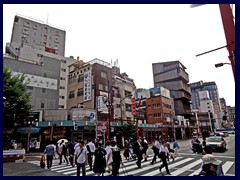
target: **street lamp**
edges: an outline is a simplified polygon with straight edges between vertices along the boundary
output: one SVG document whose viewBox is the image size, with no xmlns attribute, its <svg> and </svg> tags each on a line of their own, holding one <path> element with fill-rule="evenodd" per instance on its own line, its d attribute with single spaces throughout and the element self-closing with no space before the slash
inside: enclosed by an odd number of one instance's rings
<svg viewBox="0 0 240 180">
<path fill-rule="evenodd" d="M 221 67 L 226 64 L 232 65 L 230 64 L 232 63 L 217 63 L 219 64 L 215 64 L 215 66 L 216 68 Z"/>
</svg>

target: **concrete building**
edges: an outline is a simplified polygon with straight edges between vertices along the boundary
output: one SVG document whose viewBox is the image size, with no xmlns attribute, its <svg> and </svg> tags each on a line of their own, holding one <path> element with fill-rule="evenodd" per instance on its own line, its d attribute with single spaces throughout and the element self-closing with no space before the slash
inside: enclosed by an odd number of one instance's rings
<svg viewBox="0 0 240 180">
<path fill-rule="evenodd" d="M 9 46 L 13 51 L 12 52 L 16 51 L 17 55 L 23 58 L 28 58 L 29 54 L 26 49 L 22 48 L 24 44 L 37 50 L 44 51 L 63 56 L 65 55 L 65 45 L 66 31 L 60 28 L 55 27 L 39 20 L 33 19 L 34 18 L 25 17 L 20 15 L 16 15 L 14 19 L 14 20 L 11 39 Z"/>
<path fill-rule="evenodd" d="M 150 94 L 149 89 L 139 88 L 137 88 L 136 91 L 135 95 L 136 99 L 145 98 L 150 98 Z"/>
<path fill-rule="evenodd" d="M 110 64 L 106 62 L 99 59 L 94 59 L 88 62 L 85 62 L 81 60 L 77 62 L 70 65 L 69 66 L 68 89 L 68 100 L 67 104 L 68 114 L 70 115 L 71 109 L 76 108 L 83 108 L 92 109 L 93 114 L 98 108 L 98 119 L 105 121 L 108 117 L 109 111 L 107 105 L 112 104 L 113 101 L 111 89 L 112 89 L 112 69 Z M 96 101 L 97 96 L 99 101 Z M 98 106 L 96 103 L 98 102 Z"/>
<path fill-rule="evenodd" d="M 172 112 L 173 114 L 172 107 L 172 100 L 168 98 L 161 96 L 156 96 L 149 98 L 146 100 L 147 112 L 147 123 L 152 124 L 158 123 L 165 124 L 167 123 L 168 119 L 171 119 L 172 117 Z"/>
<path fill-rule="evenodd" d="M 190 88 L 188 84 L 189 80 L 188 74 L 186 72 L 186 67 L 179 61 L 168 61 L 170 62 L 153 63 L 152 66 L 153 70 L 153 74 L 154 86 L 161 86 L 165 88 L 170 90 L 170 94 L 173 99 L 174 97 L 174 101 L 175 113 L 177 115 L 186 115 L 190 110 L 190 103 L 191 97 L 190 92 Z"/>
<path fill-rule="evenodd" d="M 114 74 L 113 77 L 112 81 L 113 83 L 113 90 L 114 94 L 113 98 L 114 116 L 115 120 L 116 119 L 133 120 L 134 119 L 132 111 L 132 103 L 131 98 L 134 97 L 135 91 L 136 91 L 136 87 L 133 79 L 131 79 L 126 73 L 122 73 L 120 74 Z"/>
<path fill-rule="evenodd" d="M 69 62 L 75 61 L 76 60 L 66 58 L 59 56 L 59 59 L 54 58 L 46 56 L 42 56 L 42 64 L 39 64 L 32 61 L 27 61 L 21 59 L 17 60 L 9 55 L 5 53 L 3 65 L 7 67 L 12 71 L 14 75 L 22 74 L 26 74 L 26 80 L 28 89 L 31 93 L 32 104 L 33 110 L 59 109 L 66 109 L 66 83 L 67 85 L 66 75 L 67 71 L 66 66 Z"/>
<path fill-rule="evenodd" d="M 227 106 L 227 116 L 228 122 L 227 127 L 235 127 L 235 107 Z"/>
<path fill-rule="evenodd" d="M 217 86 L 215 82 L 206 82 L 200 81 L 198 82 L 192 83 L 190 84 L 192 97 L 191 100 L 193 109 L 198 109 L 202 112 L 206 112 L 205 109 L 206 111 L 209 107 L 211 110 L 209 111 L 213 112 L 213 116 L 215 120 L 215 126 L 216 128 L 220 128 L 222 125 L 222 113 L 220 101 L 219 94 Z M 204 101 L 201 101 L 200 92 L 205 92 L 207 91 L 208 93 L 208 100 L 205 100 L 206 103 L 204 105 Z"/>
<path fill-rule="evenodd" d="M 190 83 L 191 93 L 191 100 L 193 108 L 194 109 L 199 109 L 200 104 L 200 100 L 198 92 L 200 91 L 204 91 L 204 90 L 208 91 L 210 100 L 217 102 L 220 104 L 220 101 L 219 94 L 217 86 L 215 82 L 206 82 L 200 81 L 198 82 Z"/>
</svg>

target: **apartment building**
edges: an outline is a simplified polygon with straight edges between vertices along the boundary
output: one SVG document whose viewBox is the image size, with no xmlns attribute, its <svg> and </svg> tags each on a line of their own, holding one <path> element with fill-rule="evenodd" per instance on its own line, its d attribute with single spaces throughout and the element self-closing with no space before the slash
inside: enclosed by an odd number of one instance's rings
<svg viewBox="0 0 240 180">
<path fill-rule="evenodd" d="M 178 115 L 186 115 L 190 110 L 190 102 L 191 98 L 190 89 L 188 82 L 189 82 L 189 78 L 187 73 L 186 70 L 185 72 L 186 68 L 180 61 L 171 61 L 167 62 L 163 62 L 157 63 L 152 63 L 153 73 L 154 86 L 160 86 L 170 90 L 170 94 L 174 101 L 175 114 Z"/>
<path fill-rule="evenodd" d="M 24 58 L 28 56 L 26 49 L 24 50 L 20 48 L 25 44 L 32 48 L 37 50 L 44 51 L 63 56 L 65 56 L 65 44 L 66 32 L 64 29 L 60 28 L 54 26 L 39 20 L 30 17 L 26 17 L 21 15 L 16 15 L 14 19 L 12 32 L 11 41 L 9 45 L 13 51 L 16 50 L 18 55 Z"/>
</svg>

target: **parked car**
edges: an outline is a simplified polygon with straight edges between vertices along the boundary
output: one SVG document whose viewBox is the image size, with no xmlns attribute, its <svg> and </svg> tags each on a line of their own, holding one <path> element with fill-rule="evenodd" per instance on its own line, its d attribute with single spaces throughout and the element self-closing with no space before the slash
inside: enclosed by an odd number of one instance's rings
<svg viewBox="0 0 240 180">
<path fill-rule="evenodd" d="M 223 151 L 226 150 L 227 143 L 226 142 L 223 137 L 217 136 L 212 137 L 206 138 L 206 146 L 211 147 L 211 148 L 214 152 L 214 150 L 219 150 Z"/>
</svg>

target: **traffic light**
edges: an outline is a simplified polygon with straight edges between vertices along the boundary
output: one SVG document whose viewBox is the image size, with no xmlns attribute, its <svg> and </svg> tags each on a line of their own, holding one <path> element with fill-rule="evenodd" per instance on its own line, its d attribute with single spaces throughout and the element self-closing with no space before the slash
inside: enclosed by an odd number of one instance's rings
<svg viewBox="0 0 240 180">
<path fill-rule="evenodd" d="M 75 122 L 74 120 L 73 125 L 74 130 L 78 130 L 78 126 L 76 120 Z"/>
</svg>

